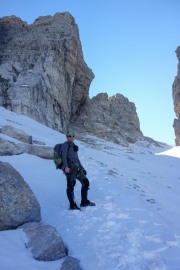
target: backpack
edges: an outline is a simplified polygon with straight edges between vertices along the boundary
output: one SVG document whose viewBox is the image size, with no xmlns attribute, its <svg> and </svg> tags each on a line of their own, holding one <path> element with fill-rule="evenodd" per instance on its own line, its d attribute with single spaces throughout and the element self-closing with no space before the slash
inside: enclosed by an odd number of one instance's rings
<svg viewBox="0 0 180 270">
<path fill-rule="evenodd" d="M 63 167 L 62 152 L 62 144 L 56 144 L 54 147 L 53 161 L 54 161 L 56 168 L 57 169 L 61 169 L 62 171 Z M 70 146 L 68 143 L 68 148 L 67 152 L 68 151 Z"/>
</svg>

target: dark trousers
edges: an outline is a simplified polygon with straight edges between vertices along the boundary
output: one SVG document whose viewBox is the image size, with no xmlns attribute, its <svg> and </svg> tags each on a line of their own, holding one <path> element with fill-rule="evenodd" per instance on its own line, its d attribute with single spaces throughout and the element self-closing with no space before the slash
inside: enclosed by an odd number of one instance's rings
<svg viewBox="0 0 180 270">
<path fill-rule="evenodd" d="M 89 181 L 85 174 L 83 173 L 82 169 L 80 169 L 77 171 L 75 170 L 70 173 L 71 174 L 66 174 L 67 184 L 67 191 L 66 189 L 68 199 L 71 206 L 72 204 L 72 207 L 75 201 L 74 194 L 74 188 L 76 183 L 76 179 L 79 180 L 82 186 L 81 189 L 81 203 L 85 204 L 86 203 L 87 203 L 88 198 Z"/>
</svg>

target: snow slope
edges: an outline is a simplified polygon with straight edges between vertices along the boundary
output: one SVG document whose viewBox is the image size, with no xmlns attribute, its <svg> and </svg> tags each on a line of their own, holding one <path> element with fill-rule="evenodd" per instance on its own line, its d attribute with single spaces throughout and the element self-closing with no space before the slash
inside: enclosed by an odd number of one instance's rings
<svg viewBox="0 0 180 270">
<path fill-rule="evenodd" d="M 45 160 L 31 155 L 25 154 L 14 156 L 1 156 L 0 160 L 11 163 L 22 175 L 37 197 L 42 209 L 42 222 L 56 227 L 69 249 L 69 255 L 79 259 L 83 270 L 141 270 L 180 270 L 180 225 L 179 221 L 180 211 L 180 175 L 179 171 L 180 165 L 180 147 L 173 147 L 163 144 L 153 144 L 148 141 L 142 141 L 125 148 L 103 140 L 88 136 L 85 142 L 75 140 L 79 147 L 79 156 L 88 173 L 91 186 L 89 193 L 89 198 L 96 203 L 96 207 L 86 208 L 82 211 L 68 211 L 68 202 L 66 196 L 66 184 L 65 177 L 60 170 L 56 170 L 52 160 Z M 22 230 L 0 231 L 0 270 L 59 270 L 63 260 L 52 262 L 39 262 L 34 260 L 29 250 L 25 249 L 24 245 L 26 238 Z M 65 140 L 65 136 L 42 125 L 31 119 L 0 108 L 0 126 L 9 124 L 33 135 L 33 139 L 43 141 L 49 146 L 53 146 L 57 143 Z M 80 185 L 78 181 L 75 188 L 76 203 L 80 204 Z M 7 136 L 0 134 L 0 136 L 11 139 Z"/>
</svg>

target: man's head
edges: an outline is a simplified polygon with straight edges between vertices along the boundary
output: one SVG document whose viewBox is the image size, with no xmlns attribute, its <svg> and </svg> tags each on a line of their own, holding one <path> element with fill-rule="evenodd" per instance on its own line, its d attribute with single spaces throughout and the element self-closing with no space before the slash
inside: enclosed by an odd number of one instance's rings
<svg viewBox="0 0 180 270">
<path fill-rule="evenodd" d="M 70 142 L 74 141 L 74 131 L 70 129 L 68 129 L 66 135 L 68 141 Z"/>
</svg>

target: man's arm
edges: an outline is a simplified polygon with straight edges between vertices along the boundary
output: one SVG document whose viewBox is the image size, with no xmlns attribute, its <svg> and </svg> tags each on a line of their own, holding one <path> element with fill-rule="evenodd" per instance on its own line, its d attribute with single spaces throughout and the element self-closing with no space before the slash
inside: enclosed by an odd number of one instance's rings
<svg viewBox="0 0 180 270">
<path fill-rule="evenodd" d="M 65 172 L 68 173 L 70 173 L 70 168 L 68 166 L 67 155 L 69 147 L 69 145 L 66 141 L 62 146 L 62 153 L 63 167 L 65 168 Z"/>
</svg>

